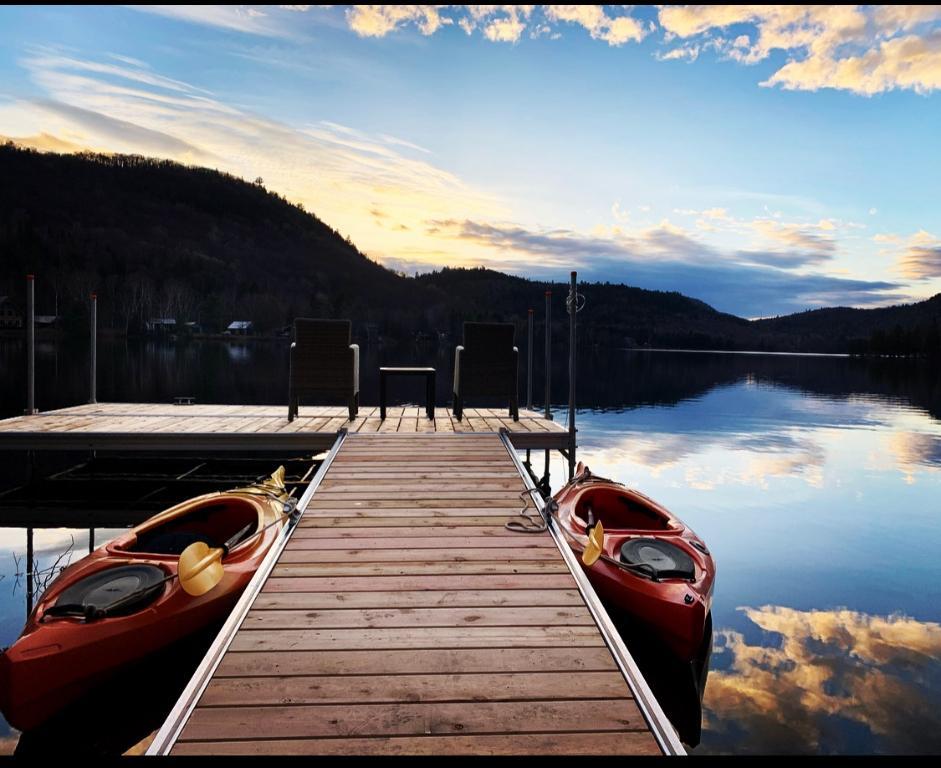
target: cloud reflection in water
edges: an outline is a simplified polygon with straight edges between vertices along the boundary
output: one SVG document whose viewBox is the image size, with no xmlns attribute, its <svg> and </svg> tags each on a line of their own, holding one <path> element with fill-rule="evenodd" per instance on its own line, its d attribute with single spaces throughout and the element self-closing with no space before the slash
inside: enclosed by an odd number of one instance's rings
<svg viewBox="0 0 941 768">
<path fill-rule="evenodd" d="M 843 609 L 802 611 L 780 606 L 740 609 L 761 631 L 760 642 L 749 642 L 743 633 L 729 629 L 717 630 L 714 661 L 704 701 L 704 751 L 717 744 L 724 751 L 736 744 L 735 752 L 774 753 L 815 752 L 869 752 L 874 751 L 936 753 L 941 749 L 941 695 L 938 684 L 941 674 L 941 625 L 898 615 L 878 616 Z M 747 740 L 736 740 L 735 732 L 747 731 Z"/>
</svg>

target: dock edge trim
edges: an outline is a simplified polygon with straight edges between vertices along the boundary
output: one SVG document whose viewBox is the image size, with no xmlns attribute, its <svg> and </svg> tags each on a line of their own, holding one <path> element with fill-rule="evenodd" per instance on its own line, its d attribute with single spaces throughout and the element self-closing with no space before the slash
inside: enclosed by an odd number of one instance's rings
<svg viewBox="0 0 941 768">
<path fill-rule="evenodd" d="M 198 667 L 145 753 L 147 755 L 168 755 L 173 747 L 234 638 L 292 535 L 299 525 L 299 520 L 295 524 L 284 528 L 280 538 L 272 547 L 250 581 Z M 347 436 L 347 432 L 344 428 L 338 434 L 333 446 L 314 476 L 298 503 L 302 516 Z"/>
<path fill-rule="evenodd" d="M 654 737 L 664 754 L 672 756 L 687 755 L 686 751 L 676 732 L 643 676 L 582 568 L 573 550 L 554 524 L 550 523 L 548 528 L 586 603 L 634 698 Z M 525 470 L 508 434 L 501 431 L 500 437 L 527 489 L 534 492 L 529 494 L 540 511 L 544 515 L 545 504 L 530 476 Z"/>
</svg>

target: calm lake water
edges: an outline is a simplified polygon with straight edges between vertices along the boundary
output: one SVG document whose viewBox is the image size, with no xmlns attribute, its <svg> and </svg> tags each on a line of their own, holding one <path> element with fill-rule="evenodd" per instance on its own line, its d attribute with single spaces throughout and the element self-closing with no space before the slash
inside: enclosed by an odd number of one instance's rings
<svg viewBox="0 0 941 768">
<path fill-rule="evenodd" d="M 675 511 L 707 541 L 718 565 L 713 612 L 714 648 L 702 702 L 702 735 L 694 753 L 936 753 L 941 751 L 941 387 L 938 370 L 917 362 L 852 360 L 848 358 L 623 351 L 606 356 L 586 349 L 579 359 L 579 456 L 596 472 L 635 486 Z M 235 346 L 211 342 L 178 345 L 105 344 L 99 354 L 99 400 L 167 401 L 176 395 L 195 395 L 198 402 L 286 402 L 286 345 L 273 343 Z M 49 342 L 39 348 L 37 402 L 42 409 L 74 404 L 88 398 L 83 346 Z M 0 646 L 16 638 L 25 617 L 23 566 L 25 530 L 0 527 Z M 408 347 L 364 350 L 363 401 L 376 404 L 378 364 L 430 363 L 438 368 L 438 404 L 446 401 L 451 366 L 450 351 Z M 0 342 L 0 415 L 11 416 L 23 408 L 22 346 L 12 341 Z M 39 564 L 49 568 L 72 543 L 72 560 L 86 551 L 88 531 L 59 528 L 34 532 Z M 563 359 L 552 383 L 555 400 L 567 397 Z M 552 459 L 553 487 L 564 479 L 564 462 Z M 396 396 L 414 401 L 421 395 L 405 382 Z M 98 530 L 97 543 L 114 533 Z M 646 669 L 652 681 L 661 671 Z"/>
</svg>

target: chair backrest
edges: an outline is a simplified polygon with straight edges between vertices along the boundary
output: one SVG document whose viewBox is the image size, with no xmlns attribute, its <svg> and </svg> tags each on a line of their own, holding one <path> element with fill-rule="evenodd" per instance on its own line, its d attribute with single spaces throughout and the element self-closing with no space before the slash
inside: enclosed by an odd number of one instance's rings
<svg viewBox="0 0 941 768">
<path fill-rule="evenodd" d="M 313 351 L 330 353 L 348 349 L 351 343 L 351 320 L 314 319 L 306 318 L 295 318 L 294 325 L 294 340 L 299 348 L 304 351 Z"/>
<path fill-rule="evenodd" d="M 290 375 L 293 391 L 298 394 L 345 395 L 352 392 L 357 384 L 354 357 L 350 349 L 351 337 L 351 321 L 296 318 L 294 324 L 294 333 L 296 348 L 292 350 Z"/>
<path fill-rule="evenodd" d="M 511 323 L 497 323 L 465 322 L 463 326 L 463 345 L 467 351 L 477 354 L 485 354 L 492 353 L 498 355 L 511 352 L 515 337 L 515 325 Z"/>
</svg>

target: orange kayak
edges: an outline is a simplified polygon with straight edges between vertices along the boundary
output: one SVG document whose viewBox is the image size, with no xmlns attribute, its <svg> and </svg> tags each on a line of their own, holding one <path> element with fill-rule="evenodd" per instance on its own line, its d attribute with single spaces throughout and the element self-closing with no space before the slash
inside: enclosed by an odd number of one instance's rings
<svg viewBox="0 0 941 768">
<path fill-rule="evenodd" d="M 66 568 L 40 597 L 19 638 L 0 655 L 0 710 L 11 725 L 20 730 L 30 730 L 130 662 L 135 661 L 227 616 L 279 534 L 295 504 L 284 487 L 284 470 L 280 467 L 269 479 L 251 486 L 196 497 L 162 512 Z M 176 577 L 179 557 L 184 548 L 197 541 L 224 548 L 222 581 L 213 590 L 195 598 L 185 593 Z"/>
<path fill-rule="evenodd" d="M 589 469 L 580 464 L 576 476 L 554 496 L 556 516 L 573 549 L 580 554 L 584 549 L 589 529 L 599 521 L 605 530 L 601 557 L 591 566 L 582 566 L 602 600 L 617 607 L 650 628 L 676 656 L 685 661 L 695 659 L 703 642 L 706 623 L 711 608 L 716 566 L 704 542 L 674 514 L 648 497 L 619 483 L 592 475 Z"/>
</svg>

